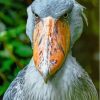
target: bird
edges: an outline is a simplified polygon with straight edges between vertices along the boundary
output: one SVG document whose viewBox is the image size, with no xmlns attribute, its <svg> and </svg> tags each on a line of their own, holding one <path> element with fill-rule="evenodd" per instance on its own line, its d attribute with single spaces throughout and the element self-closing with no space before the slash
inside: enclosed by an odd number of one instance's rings
<svg viewBox="0 0 100 100">
<path fill-rule="evenodd" d="M 33 53 L 32 58 L 27 66 L 22 69 L 18 74 L 16 78 L 14 79 L 5 93 L 3 97 L 3 100 L 98 100 L 98 94 L 96 89 L 91 79 L 88 74 L 81 66 L 76 60 L 76 58 L 72 56 L 72 50 L 74 43 L 78 40 L 82 33 L 83 29 L 83 24 L 84 20 L 85 20 L 87 24 L 87 19 L 84 13 L 84 11 L 85 7 L 78 3 L 77 1 L 73 0 L 34 0 L 29 6 L 27 9 L 28 17 L 26 27 L 26 33 L 30 40 L 32 45 Z"/>
</svg>

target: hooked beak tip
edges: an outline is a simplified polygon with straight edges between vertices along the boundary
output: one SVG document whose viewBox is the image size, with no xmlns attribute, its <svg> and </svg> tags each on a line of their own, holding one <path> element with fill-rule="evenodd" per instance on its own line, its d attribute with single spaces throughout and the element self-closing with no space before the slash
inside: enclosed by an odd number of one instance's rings
<svg viewBox="0 0 100 100">
<path fill-rule="evenodd" d="M 48 79 L 49 78 L 43 77 L 45 83 L 47 83 Z"/>
<path fill-rule="evenodd" d="M 50 75 L 49 76 L 49 71 L 45 72 L 47 73 L 42 73 L 43 78 L 45 83 L 47 83 L 48 80 Z"/>
</svg>

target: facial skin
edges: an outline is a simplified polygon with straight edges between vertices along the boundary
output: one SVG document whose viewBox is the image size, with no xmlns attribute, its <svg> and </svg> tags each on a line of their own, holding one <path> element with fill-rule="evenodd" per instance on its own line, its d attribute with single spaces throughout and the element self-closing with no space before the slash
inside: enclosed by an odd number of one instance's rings
<svg viewBox="0 0 100 100">
<path fill-rule="evenodd" d="M 54 19 L 53 17 L 49 16 L 48 17 L 41 19 L 38 18 L 36 21 L 35 27 L 33 35 L 33 41 L 34 47 L 33 54 L 34 62 L 36 67 L 43 77 L 46 82 L 48 80 L 50 76 L 54 75 L 61 67 L 68 53 L 70 42 L 70 33 L 68 24 L 63 20 L 61 19 Z"/>
</svg>

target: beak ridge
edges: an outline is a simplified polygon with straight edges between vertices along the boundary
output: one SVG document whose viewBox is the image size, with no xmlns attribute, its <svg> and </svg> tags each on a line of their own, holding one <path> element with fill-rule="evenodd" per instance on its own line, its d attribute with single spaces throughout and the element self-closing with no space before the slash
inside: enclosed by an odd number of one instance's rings
<svg viewBox="0 0 100 100">
<path fill-rule="evenodd" d="M 50 16 L 46 18 L 45 17 L 42 21 L 44 22 L 39 21 L 41 22 L 37 23 L 35 29 L 34 28 L 33 41 L 34 45 L 33 56 L 35 64 L 36 67 L 43 77 L 43 78 L 45 82 L 46 84 L 47 82 L 50 77 L 51 76 L 56 73 L 57 70 L 60 69 L 61 66 L 69 49 L 70 41 L 70 35 L 69 28 L 67 24 L 60 20 L 57 20 L 53 18 Z"/>
</svg>

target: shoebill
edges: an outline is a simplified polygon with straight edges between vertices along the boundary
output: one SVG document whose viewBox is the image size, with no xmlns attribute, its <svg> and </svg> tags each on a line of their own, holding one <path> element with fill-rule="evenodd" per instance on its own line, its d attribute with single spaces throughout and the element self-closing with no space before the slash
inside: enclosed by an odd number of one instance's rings
<svg viewBox="0 0 100 100">
<path fill-rule="evenodd" d="M 4 95 L 4 96 L 3 100 L 98 100 L 97 92 L 90 78 L 83 68 L 78 64 L 76 60 L 72 55 L 71 51 L 73 46 L 75 42 L 81 35 L 83 28 L 83 19 L 87 20 L 86 19 L 85 15 L 83 12 L 84 7 L 79 4 L 74 0 L 34 0 L 27 10 L 28 14 L 28 18 L 26 28 L 26 32 L 29 37 L 32 44 L 33 50 L 33 54 L 32 58 L 30 62 L 23 70 L 19 72 L 17 76 L 11 84 Z"/>
</svg>

